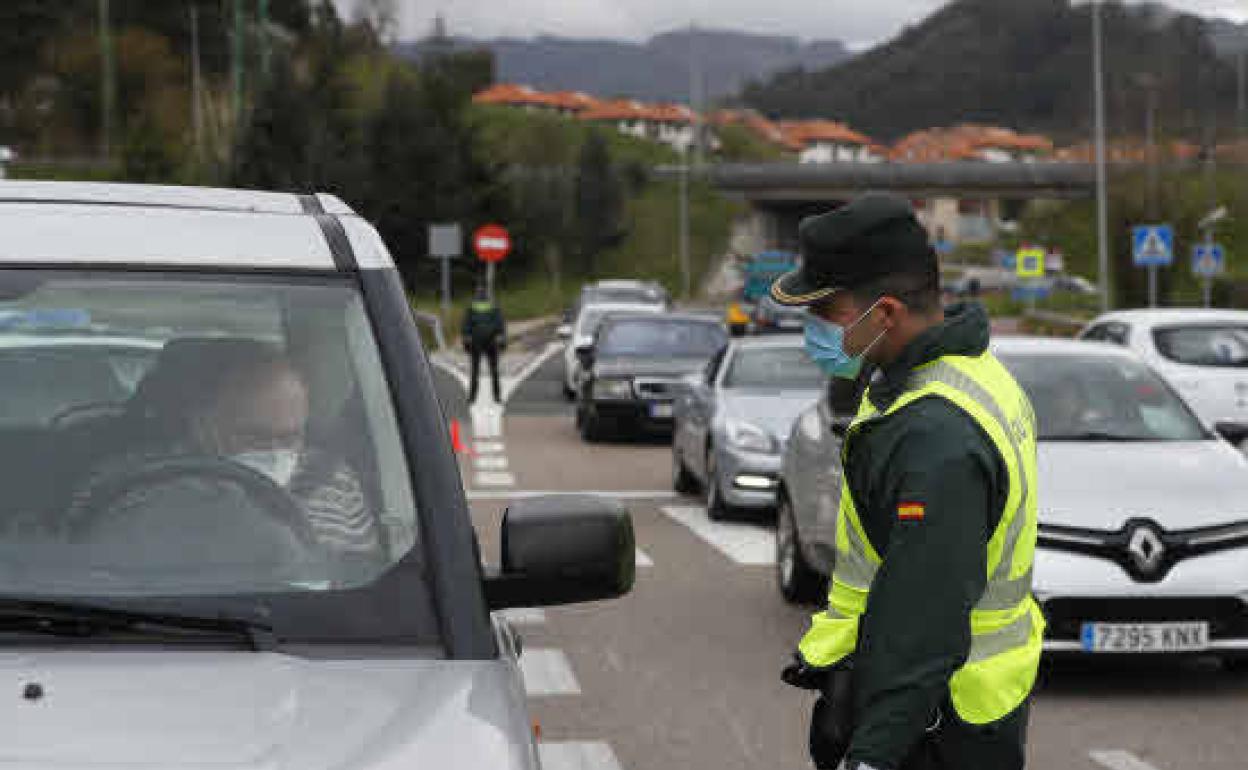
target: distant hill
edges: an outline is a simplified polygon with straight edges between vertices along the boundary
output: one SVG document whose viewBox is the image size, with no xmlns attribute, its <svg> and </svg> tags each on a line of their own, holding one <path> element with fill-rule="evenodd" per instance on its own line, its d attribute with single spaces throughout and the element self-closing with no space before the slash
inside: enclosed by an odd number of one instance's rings
<svg viewBox="0 0 1248 770">
<path fill-rule="evenodd" d="M 616 40 L 543 37 L 531 39 L 504 38 L 487 40 L 454 38 L 455 48 L 487 48 L 495 53 L 498 81 L 524 83 L 543 90 L 577 90 L 603 97 L 622 96 L 654 101 L 688 101 L 690 92 L 690 51 L 697 50 L 701 64 L 705 93 L 708 99 L 737 95 L 748 82 L 794 68 L 821 69 L 846 59 L 850 54 L 842 42 L 830 40 L 804 43 L 795 38 L 752 35 L 744 32 L 699 29 L 675 31 L 657 36 L 642 44 Z M 425 43 L 410 42 L 397 45 L 400 54 L 417 60 Z"/>
<path fill-rule="evenodd" d="M 891 140 L 915 129 L 966 122 L 997 124 L 1029 131 L 1043 131 L 1061 140 L 1085 136 L 1091 116 L 1090 21 L 1088 5 L 1074 6 L 1067 0 L 954 0 L 918 24 L 904 29 L 896 38 L 837 66 L 816 70 L 792 70 L 745 88 L 743 102 L 773 116 L 825 116 L 844 121 L 880 139 Z M 1160 129 L 1165 135 L 1199 138 L 1208 110 L 1217 109 L 1224 126 L 1230 126 L 1234 110 L 1235 74 L 1231 64 L 1215 55 L 1207 22 L 1161 6 L 1105 5 L 1107 107 L 1112 133 L 1142 134 L 1147 100 L 1145 82 L 1156 83 L 1160 108 Z"/>
</svg>

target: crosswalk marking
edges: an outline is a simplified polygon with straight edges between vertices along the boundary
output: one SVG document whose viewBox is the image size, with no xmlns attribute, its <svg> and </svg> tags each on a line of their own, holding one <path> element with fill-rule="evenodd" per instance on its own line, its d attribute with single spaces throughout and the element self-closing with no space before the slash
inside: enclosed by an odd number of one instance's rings
<svg viewBox="0 0 1248 770">
<path fill-rule="evenodd" d="M 639 548 L 637 548 L 635 552 L 635 567 L 653 567 L 654 563 L 650 557 L 644 551 Z"/>
<path fill-rule="evenodd" d="M 467 496 L 470 501 L 509 500 L 529 499 L 530 498 L 573 494 L 565 490 L 509 490 L 505 491 L 485 490 L 472 490 L 467 492 Z M 620 500 L 670 500 L 679 496 L 670 490 L 579 490 L 574 494 L 612 498 Z"/>
<path fill-rule="evenodd" d="M 567 657 L 561 650 L 537 648 L 524 650 L 520 657 L 520 667 L 527 694 L 531 697 L 537 697 L 559 695 L 579 695 L 581 690 Z"/>
<path fill-rule="evenodd" d="M 508 462 L 507 457 L 495 455 L 478 455 L 474 460 L 474 466 L 481 471 L 502 471 L 508 469 Z"/>
<path fill-rule="evenodd" d="M 481 441 L 474 444 L 475 451 L 480 455 L 504 454 L 505 450 L 505 446 L 503 442 L 497 441 Z"/>
<path fill-rule="evenodd" d="M 515 625 L 540 625 L 545 623 L 547 619 L 546 612 L 540 608 L 514 608 L 499 611 L 499 614 L 504 617 L 507 621 Z"/>
<path fill-rule="evenodd" d="M 475 485 L 479 487 L 509 487 L 514 486 L 515 482 L 514 475 L 508 472 L 492 471 L 477 473 L 475 477 Z"/>
<path fill-rule="evenodd" d="M 1121 750 L 1097 750 L 1089 752 L 1089 757 L 1098 764 L 1110 770 L 1158 770 L 1158 768 L 1136 757 L 1131 753 Z"/>
<path fill-rule="evenodd" d="M 711 521 L 703 507 L 675 506 L 665 506 L 660 509 L 669 517 L 687 528 L 697 536 L 736 563 L 744 565 L 771 565 L 775 563 L 775 531 L 759 526 L 741 523 Z"/>
<path fill-rule="evenodd" d="M 604 742 L 542 742 L 538 746 L 543 770 L 622 770 L 620 765 L 610 745 Z"/>
</svg>

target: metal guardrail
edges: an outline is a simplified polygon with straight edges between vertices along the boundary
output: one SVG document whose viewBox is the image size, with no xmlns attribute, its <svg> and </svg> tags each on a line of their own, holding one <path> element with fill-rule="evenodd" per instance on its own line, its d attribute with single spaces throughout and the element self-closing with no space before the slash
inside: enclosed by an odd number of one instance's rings
<svg viewBox="0 0 1248 770">
<path fill-rule="evenodd" d="M 413 310 L 413 316 L 417 323 L 430 327 L 432 329 L 439 351 L 445 351 L 447 348 L 443 325 L 441 319 L 438 315 Z"/>
</svg>

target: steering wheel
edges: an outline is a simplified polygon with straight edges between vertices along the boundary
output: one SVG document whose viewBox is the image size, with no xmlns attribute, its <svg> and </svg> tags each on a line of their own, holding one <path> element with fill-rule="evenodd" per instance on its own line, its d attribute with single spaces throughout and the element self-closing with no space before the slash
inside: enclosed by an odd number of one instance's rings
<svg viewBox="0 0 1248 770">
<path fill-rule="evenodd" d="M 134 491 L 158 486 L 172 481 L 196 478 L 231 484 L 241 488 L 246 496 L 257 503 L 266 516 L 290 530 L 304 548 L 318 549 L 319 545 L 308 518 L 291 495 L 266 476 L 252 469 L 224 458 L 207 456 L 191 456 L 154 460 L 132 468 L 119 470 L 94 483 L 85 500 L 74 506 L 67 523 L 72 532 L 85 532 L 108 512 L 111 506 Z"/>
</svg>

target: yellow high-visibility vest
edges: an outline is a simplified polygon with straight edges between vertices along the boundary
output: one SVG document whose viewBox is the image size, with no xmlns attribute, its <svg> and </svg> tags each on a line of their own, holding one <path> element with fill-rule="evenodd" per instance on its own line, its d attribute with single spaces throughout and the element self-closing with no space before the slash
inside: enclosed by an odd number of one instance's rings
<svg viewBox="0 0 1248 770">
<path fill-rule="evenodd" d="M 861 426 L 894 413 L 923 397 L 945 398 L 972 418 L 992 441 L 1007 467 L 1009 488 L 999 522 L 988 544 L 986 588 L 970 614 L 971 645 L 967 661 L 950 679 L 951 698 L 960 718 L 971 724 L 987 724 L 1007 716 L 1023 702 L 1033 687 L 1041 653 L 1045 621 L 1031 593 L 1034 552 L 1037 535 L 1037 498 L 1036 421 L 1030 403 L 1019 385 L 996 358 L 987 353 L 976 357 L 945 356 L 915 369 L 903 393 L 881 415 L 872 404 L 868 392 L 845 438 L 843 456 Z M 798 646 L 802 656 L 811 666 L 830 667 L 852 653 L 857 646 L 859 619 L 866 608 L 871 585 L 882 561 L 867 537 L 847 484 L 843 481 L 837 526 L 835 558 L 827 611 L 814 615 L 811 627 Z"/>
</svg>

